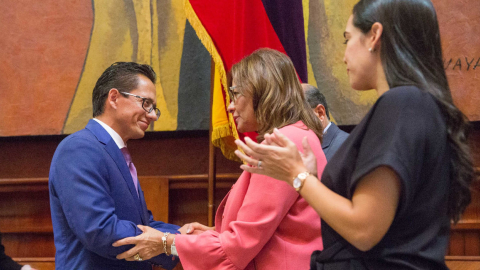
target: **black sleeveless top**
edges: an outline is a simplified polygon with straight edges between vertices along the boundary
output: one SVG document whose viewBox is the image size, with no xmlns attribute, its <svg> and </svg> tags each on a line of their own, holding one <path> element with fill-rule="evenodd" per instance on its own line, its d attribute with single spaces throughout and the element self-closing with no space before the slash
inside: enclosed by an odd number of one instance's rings
<svg viewBox="0 0 480 270">
<path fill-rule="evenodd" d="M 398 208 L 393 223 L 382 240 L 368 252 L 362 252 L 351 245 L 322 220 L 322 235 L 324 243 L 324 252 L 315 251 L 312 255 L 311 269 L 398 269 L 447 269 L 444 260 L 449 238 L 450 221 L 447 212 L 447 204 L 450 175 L 450 154 L 447 142 L 447 133 L 445 121 L 433 96 L 413 86 L 404 86 L 391 89 L 382 95 L 365 117 L 356 127 L 326 166 L 322 176 L 322 182 L 333 191 L 351 200 L 359 180 L 374 169 L 384 165 L 393 169 L 398 175 L 401 181 L 401 194 Z"/>
</svg>

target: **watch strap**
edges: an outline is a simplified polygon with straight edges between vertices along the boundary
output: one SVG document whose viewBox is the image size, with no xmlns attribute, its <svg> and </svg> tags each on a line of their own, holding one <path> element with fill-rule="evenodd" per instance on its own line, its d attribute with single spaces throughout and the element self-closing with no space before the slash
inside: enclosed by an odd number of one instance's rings
<svg viewBox="0 0 480 270">
<path fill-rule="evenodd" d="M 294 186 L 294 187 L 297 192 L 301 192 L 299 191 L 303 188 L 306 178 L 311 174 L 307 171 L 304 172 L 301 173 L 300 172 L 294 180 L 294 183 L 299 181 L 301 183 L 298 185 Z"/>
</svg>

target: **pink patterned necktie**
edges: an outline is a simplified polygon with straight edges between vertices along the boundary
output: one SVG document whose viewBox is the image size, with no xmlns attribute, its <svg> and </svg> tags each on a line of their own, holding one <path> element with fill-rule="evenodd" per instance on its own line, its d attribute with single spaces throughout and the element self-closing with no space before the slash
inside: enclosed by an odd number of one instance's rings
<svg viewBox="0 0 480 270">
<path fill-rule="evenodd" d="M 132 177 L 136 191 L 137 191 L 137 195 L 139 195 L 138 192 L 138 183 L 137 172 L 135 167 L 133 163 L 127 147 L 125 147 L 120 149 L 126 161 L 128 168 L 129 166 L 130 173 Z"/>
</svg>

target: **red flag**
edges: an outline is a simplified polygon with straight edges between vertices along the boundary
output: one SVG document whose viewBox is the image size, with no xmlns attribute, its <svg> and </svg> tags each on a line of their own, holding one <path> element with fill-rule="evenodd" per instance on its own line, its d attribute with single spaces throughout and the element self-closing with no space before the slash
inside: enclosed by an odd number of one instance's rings
<svg viewBox="0 0 480 270">
<path fill-rule="evenodd" d="M 223 153 L 227 158 L 237 159 L 233 152 L 236 148 L 233 140 L 244 136 L 238 134 L 232 117 L 227 113 L 226 109 L 230 101 L 225 91 L 227 87 L 226 74 L 234 64 L 257 49 L 265 47 L 275 49 L 290 56 L 302 80 L 306 81 L 306 59 L 302 4 L 302 0 L 278 0 L 274 1 L 248 0 L 231 0 L 227 1 L 209 0 L 185 0 L 185 9 L 187 17 L 200 39 L 212 56 L 215 63 L 215 73 L 212 121 L 213 128 L 212 141 L 214 145 L 221 148 Z M 288 55 L 285 46 L 290 53 Z"/>
</svg>

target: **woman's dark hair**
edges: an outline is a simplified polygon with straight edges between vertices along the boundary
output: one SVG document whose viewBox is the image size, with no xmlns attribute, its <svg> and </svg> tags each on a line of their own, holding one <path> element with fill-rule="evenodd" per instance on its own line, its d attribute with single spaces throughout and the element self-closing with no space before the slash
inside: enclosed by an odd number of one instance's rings
<svg viewBox="0 0 480 270">
<path fill-rule="evenodd" d="M 470 185 L 475 178 L 475 174 L 468 145 L 466 132 L 468 120 L 462 112 L 454 105 L 444 68 L 439 28 L 436 13 L 433 5 L 430 0 L 361 0 L 353 7 L 353 24 L 364 33 L 368 33 L 375 22 L 381 23 L 383 27 L 380 55 L 387 81 L 390 88 L 407 85 L 414 85 L 431 94 L 435 99 L 441 110 L 447 125 L 448 141 L 452 156 L 450 163 L 451 171 L 448 205 L 448 215 L 456 223 L 471 200 Z"/>
<path fill-rule="evenodd" d="M 258 125 L 258 142 L 263 141 L 265 133 L 272 133 L 274 128 L 279 128 L 301 121 L 318 136 L 322 142 L 323 129 L 320 121 L 313 112 L 305 99 L 304 94 L 291 59 L 286 55 L 278 51 L 266 48 L 262 48 L 257 50 L 243 59 L 232 67 L 229 80 L 235 79 L 242 94 L 252 97 L 253 107 Z"/>
</svg>

